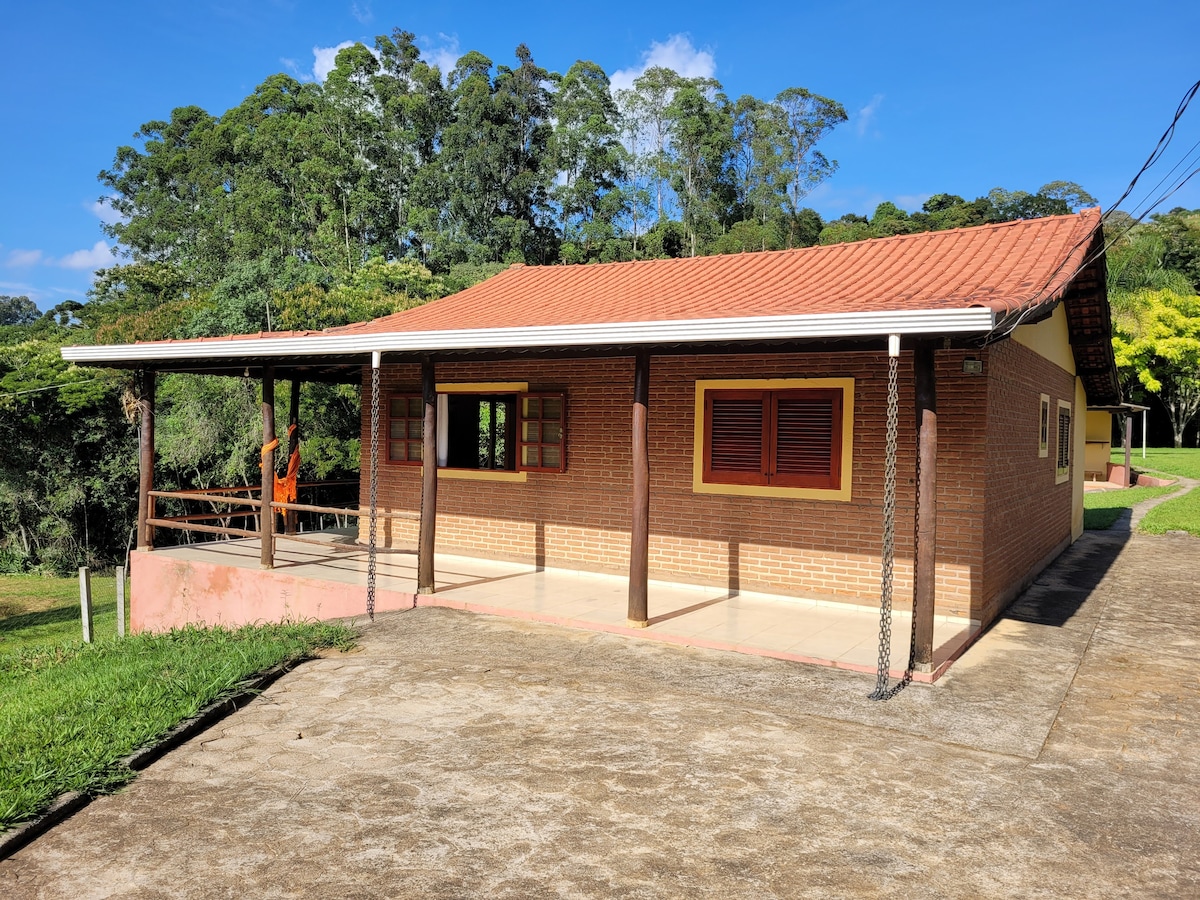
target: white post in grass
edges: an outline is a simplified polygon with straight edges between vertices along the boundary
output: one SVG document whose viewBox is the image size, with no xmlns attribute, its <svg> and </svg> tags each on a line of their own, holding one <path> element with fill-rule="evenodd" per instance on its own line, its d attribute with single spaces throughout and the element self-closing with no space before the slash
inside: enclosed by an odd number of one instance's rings
<svg viewBox="0 0 1200 900">
<path fill-rule="evenodd" d="M 125 638 L 125 571 L 124 567 L 117 567 L 115 572 L 116 578 L 117 633 L 118 638 Z"/>
<path fill-rule="evenodd" d="M 80 596 L 83 639 L 84 643 L 91 643 L 93 638 L 93 613 L 90 574 L 89 567 L 79 567 Z"/>
</svg>

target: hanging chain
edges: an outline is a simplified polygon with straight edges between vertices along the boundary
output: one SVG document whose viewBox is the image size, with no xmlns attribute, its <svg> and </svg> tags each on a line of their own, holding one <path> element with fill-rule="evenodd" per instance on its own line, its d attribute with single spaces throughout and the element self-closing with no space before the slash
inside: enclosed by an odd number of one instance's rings
<svg viewBox="0 0 1200 900">
<path fill-rule="evenodd" d="M 881 591 L 880 634 L 876 688 L 869 699 L 884 700 L 895 694 L 899 686 L 889 691 L 887 687 L 890 664 L 891 638 L 891 620 L 895 548 L 894 537 L 896 494 L 896 456 L 898 425 L 898 356 L 889 356 L 883 510 L 883 538 L 881 558 Z"/>
<path fill-rule="evenodd" d="M 377 520 L 378 454 L 378 439 L 380 412 L 379 405 L 379 388 L 380 370 L 378 365 L 372 365 L 371 403 L 369 513 L 369 528 L 367 586 L 367 610 L 370 621 L 374 622 L 376 592 Z"/>
</svg>

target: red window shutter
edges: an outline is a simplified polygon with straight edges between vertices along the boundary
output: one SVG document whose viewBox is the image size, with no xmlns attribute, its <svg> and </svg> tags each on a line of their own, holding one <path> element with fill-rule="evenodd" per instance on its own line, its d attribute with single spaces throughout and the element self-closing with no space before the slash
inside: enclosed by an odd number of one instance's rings
<svg viewBox="0 0 1200 900">
<path fill-rule="evenodd" d="M 773 395 L 773 431 L 776 437 L 770 483 L 775 485 L 835 489 L 840 486 L 842 411 L 841 390 L 780 391 Z"/>
<path fill-rule="evenodd" d="M 766 422 L 767 396 L 764 392 L 732 391 L 709 391 L 706 396 L 705 479 L 716 482 L 751 484 L 766 484 L 767 443 L 764 439 Z"/>
</svg>

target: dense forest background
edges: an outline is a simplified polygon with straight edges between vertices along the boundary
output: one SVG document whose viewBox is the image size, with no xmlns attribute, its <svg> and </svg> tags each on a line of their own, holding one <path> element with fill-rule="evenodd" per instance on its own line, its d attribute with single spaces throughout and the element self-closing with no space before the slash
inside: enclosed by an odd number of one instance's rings
<svg viewBox="0 0 1200 900">
<path fill-rule="evenodd" d="M 870 213 L 825 221 L 803 201 L 839 168 L 817 148 L 822 138 L 848 118 L 842 104 L 799 87 L 785 87 L 773 98 L 727 97 L 718 81 L 650 68 L 626 91 L 613 92 L 606 73 L 592 62 L 578 61 L 564 75 L 543 70 L 523 44 L 509 66 L 470 51 L 446 74 L 422 60 L 410 34 L 400 31 L 342 50 L 323 84 L 273 74 L 239 105 L 219 115 L 182 105 L 167 120 L 146 122 L 100 174 L 104 201 L 121 217 L 104 229 L 119 247 L 113 266 L 100 270 L 86 302 L 67 301 L 44 314 L 26 297 L 0 297 L 0 572 L 118 562 L 131 542 L 136 500 L 136 396 L 132 374 L 67 366 L 57 352 L 64 343 L 104 343 L 327 327 L 380 316 L 462 289 L 514 262 L 555 265 L 793 248 L 1067 213 L 1096 203 L 1079 185 L 1057 180 L 1031 192 L 998 188 L 971 200 L 952 194 L 936 194 L 913 214 L 885 202 Z M 1142 225 L 1110 215 L 1110 289 L 1125 339 L 1118 347 L 1130 391 L 1186 415 L 1196 379 L 1185 354 L 1164 382 L 1161 336 L 1200 316 L 1193 303 L 1200 280 L 1200 211 L 1175 210 Z M 257 384 L 239 379 L 168 376 L 159 381 L 156 482 L 166 489 L 254 483 L 261 430 Z M 354 475 L 358 464 L 358 395 L 354 388 L 306 385 L 302 397 L 304 480 Z"/>
</svg>

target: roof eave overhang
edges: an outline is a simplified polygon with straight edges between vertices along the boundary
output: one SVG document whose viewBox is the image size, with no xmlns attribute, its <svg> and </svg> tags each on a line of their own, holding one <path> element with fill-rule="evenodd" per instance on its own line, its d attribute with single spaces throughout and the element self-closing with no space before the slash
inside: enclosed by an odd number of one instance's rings
<svg viewBox="0 0 1200 900">
<path fill-rule="evenodd" d="M 204 341 L 153 342 L 118 345 L 62 347 L 62 357 L 68 361 L 94 365 L 147 365 L 175 360 L 326 357 L 379 353 L 436 353 L 441 351 L 593 348 L 611 346 L 639 346 L 861 338 L 886 335 L 959 336 L 989 333 L 996 325 L 996 314 L 988 307 L 776 316 L 424 331 L 328 334 L 276 337 L 233 338 Z"/>
</svg>

